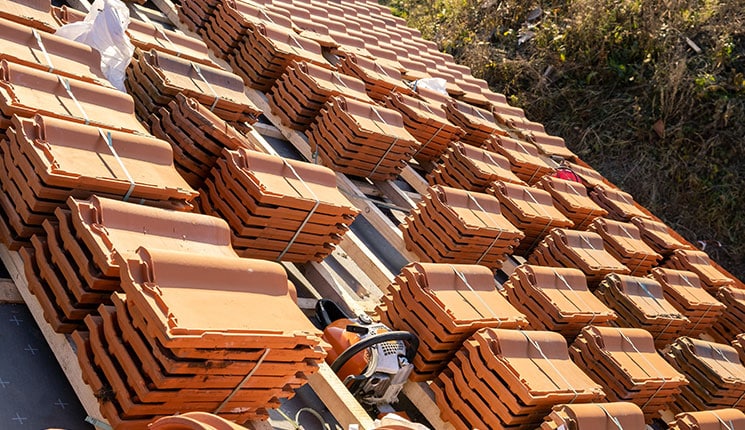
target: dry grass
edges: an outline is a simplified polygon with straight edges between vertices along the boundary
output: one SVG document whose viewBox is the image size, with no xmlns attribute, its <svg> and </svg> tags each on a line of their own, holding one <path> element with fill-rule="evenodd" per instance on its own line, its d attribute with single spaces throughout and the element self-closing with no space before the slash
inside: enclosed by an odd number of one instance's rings
<svg viewBox="0 0 745 430">
<path fill-rule="evenodd" d="M 524 108 L 531 119 L 544 123 L 549 131 L 563 137 L 572 150 L 692 242 L 706 242 L 709 255 L 738 277 L 745 280 L 745 0 L 722 1 L 702 0 L 591 0 L 527 2 L 519 0 L 449 0 L 423 1 L 393 0 L 385 2 L 460 62 L 471 67 L 475 75 L 486 79 L 495 91 L 505 93 L 513 103 Z M 658 134 L 652 126 L 662 126 Z"/>
</svg>

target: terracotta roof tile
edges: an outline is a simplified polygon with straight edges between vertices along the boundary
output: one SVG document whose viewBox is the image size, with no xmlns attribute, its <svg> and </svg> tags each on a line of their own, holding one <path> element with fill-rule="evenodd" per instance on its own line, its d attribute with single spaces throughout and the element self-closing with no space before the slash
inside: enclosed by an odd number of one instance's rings
<svg viewBox="0 0 745 430">
<path fill-rule="evenodd" d="M 720 287 L 716 296 L 717 300 L 726 306 L 723 313 L 708 332 L 715 340 L 721 343 L 728 343 L 734 339 L 739 333 L 745 333 L 745 291 L 731 286 Z"/>
<path fill-rule="evenodd" d="M 532 185 L 545 175 L 552 174 L 555 169 L 540 157 L 537 148 L 529 142 L 500 135 L 493 135 L 484 142 L 484 147 L 492 152 L 496 152 L 506 157 L 510 162 L 512 171 L 522 180 Z"/>
<path fill-rule="evenodd" d="M 666 267 L 683 270 L 688 270 L 697 274 L 701 280 L 705 288 L 711 293 L 715 293 L 718 288 L 724 286 L 733 286 L 735 281 L 724 274 L 713 266 L 709 257 L 705 252 L 696 250 L 677 249 L 663 265 Z"/>
<path fill-rule="evenodd" d="M 509 160 L 499 154 L 458 142 L 453 142 L 448 145 L 447 151 L 441 157 L 437 166 L 427 177 L 428 182 L 432 185 L 438 184 L 472 191 L 483 192 L 495 182 L 501 180 L 512 183 L 523 184 L 525 183 L 511 172 Z"/>
<path fill-rule="evenodd" d="M 582 184 L 572 181 L 549 176 L 544 176 L 534 185 L 550 193 L 554 199 L 555 206 L 566 216 L 574 222 L 576 228 L 582 230 L 587 229 L 591 222 L 596 218 L 608 215 L 608 212 L 592 200 L 587 194 L 587 190 Z"/>
<path fill-rule="evenodd" d="M 631 274 L 637 276 L 642 276 L 647 274 L 652 268 L 658 264 L 662 257 L 642 241 L 639 230 L 634 224 L 611 220 L 603 218 L 595 218 L 592 223 L 588 226 L 587 231 L 597 232 L 603 239 L 606 250 L 631 270 Z"/>
<path fill-rule="evenodd" d="M 676 415 L 674 421 L 669 424 L 671 430 L 713 430 L 720 429 L 723 425 L 729 428 L 737 428 L 741 426 L 745 426 L 745 415 L 742 411 L 732 408 L 721 409 L 692 412 L 682 412 Z"/>
<path fill-rule="evenodd" d="M 0 0 L 0 18 L 6 19 L 17 22 L 22 25 L 27 26 L 47 32 L 54 32 L 59 27 L 53 17 L 51 11 L 51 0 L 25 0 L 21 1 L 13 0 Z"/>
<path fill-rule="evenodd" d="M 664 256 L 668 256 L 678 249 L 693 249 L 692 245 L 684 244 L 671 235 L 671 230 L 668 226 L 661 222 L 641 217 L 634 217 L 630 219 L 639 229 L 643 240 L 658 253 Z"/>
<path fill-rule="evenodd" d="M 643 413 L 637 405 L 629 402 L 613 402 L 609 403 L 567 404 L 554 406 L 539 430 L 557 430 L 561 428 L 571 428 L 577 430 L 616 430 L 620 427 L 624 429 L 644 429 L 646 426 Z"/>
</svg>

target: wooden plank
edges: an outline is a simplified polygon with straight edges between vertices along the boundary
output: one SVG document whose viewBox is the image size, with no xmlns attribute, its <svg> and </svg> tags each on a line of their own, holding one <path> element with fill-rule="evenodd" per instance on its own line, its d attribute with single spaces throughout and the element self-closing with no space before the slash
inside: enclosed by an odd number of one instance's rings
<svg viewBox="0 0 745 430">
<path fill-rule="evenodd" d="M 421 382 L 419 383 L 408 381 L 403 388 L 403 393 L 422 414 L 429 422 L 432 426 L 433 430 L 455 430 L 453 425 L 442 420 L 439 407 L 436 405 L 433 392 L 426 383 Z"/>
<path fill-rule="evenodd" d="M 353 232 L 349 231 L 344 236 L 335 253 L 340 254 L 339 250 L 343 251 L 344 255 L 339 255 L 338 258 L 346 258 L 350 259 L 381 289 L 385 288 L 393 279 L 395 275 L 387 269 L 383 263 L 378 259 L 376 255 L 369 250 Z"/>
<path fill-rule="evenodd" d="M 311 262 L 299 266 L 305 278 L 309 280 L 321 296 L 332 300 L 336 302 L 352 315 L 368 314 L 373 312 L 377 302 L 367 301 L 357 297 L 353 290 L 332 270 L 328 266 L 323 263 Z"/>
<path fill-rule="evenodd" d="M 20 304 L 24 303 L 24 301 L 12 279 L 0 279 L 0 304 Z"/>
<path fill-rule="evenodd" d="M 319 366 L 319 371 L 309 376 L 309 384 L 314 391 L 322 400 L 332 414 L 343 428 L 346 429 L 353 425 L 358 425 L 361 430 L 371 430 L 375 428 L 373 421 L 359 403 L 352 395 L 327 364 L 323 363 Z"/>
<path fill-rule="evenodd" d="M 4 244 L 0 244 L 0 256 L 19 292 L 31 313 L 48 344 L 86 412 L 91 418 L 107 423 L 100 412 L 98 401 L 90 387 L 83 381 L 81 369 L 71 343 L 65 335 L 54 332 L 52 328 L 44 318 L 42 309 L 37 299 L 29 291 L 21 257 L 17 252 L 10 251 Z"/>
<path fill-rule="evenodd" d="M 402 179 L 408 183 L 412 188 L 422 195 L 426 195 L 428 192 L 429 185 L 427 181 L 417 172 L 411 166 L 407 166 L 407 167 L 403 169 L 400 175 Z"/>
</svg>

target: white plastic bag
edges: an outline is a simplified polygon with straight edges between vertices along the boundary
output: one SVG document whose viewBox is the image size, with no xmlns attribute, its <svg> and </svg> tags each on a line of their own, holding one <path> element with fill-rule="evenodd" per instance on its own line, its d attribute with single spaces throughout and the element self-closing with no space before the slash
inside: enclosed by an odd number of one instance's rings
<svg viewBox="0 0 745 430">
<path fill-rule="evenodd" d="M 436 91 L 445 95 L 448 95 L 446 88 L 447 81 L 442 78 L 425 78 L 414 81 L 414 88 L 425 88 Z"/>
<path fill-rule="evenodd" d="M 59 36 L 85 44 L 97 50 L 101 55 L 101 70 L 113 86 L 121 91 L 125 91 L 124 81 L 127 68 L 134 52 L 134 47 L 125 32 L 130 22 L 129 10 L 121 0 L 96 0 L 91 7 L 90 11 L 84 21 L 67 24 L 59 28 L 55 33 Z"/>
</svg>

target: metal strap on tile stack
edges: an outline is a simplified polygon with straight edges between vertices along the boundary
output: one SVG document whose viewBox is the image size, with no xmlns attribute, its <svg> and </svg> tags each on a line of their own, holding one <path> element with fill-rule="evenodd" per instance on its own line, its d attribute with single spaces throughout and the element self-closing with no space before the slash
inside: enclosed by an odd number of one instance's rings
<svg viewBox="0 0 745 430">
<path fill-rule="evenodd" d="M 236 256 L 230 245 L 229 230 L 223 221 L 201 215 L 142 206 L 93 196 L 90 200 L 69 199 L 64 207 L 55 209 L 54 218 L 45 220 L 42 225 L 44 231 L 31 237 L 32 247 L 20 250 L 25 262 L 25 272 L 30 288 L 43 307 L 45 319 L 57 333 L 66 333 L 85 327 L 82 320 L 89 314 L 95 315 L 99 304 L 111 304 L 110 296 L 113 291 L 120 291 L 119 268 L 113 257 L 114 253 L 132 252 L 140 245 L 158 246 L 195 252 Z"/>
<path fill-rule="evenodd" d="M 541 425 L 540 430 L 557 430 L 561 429 L 584 430 L 640 430 L 646 428 L 644 416 L 640 408 L 632 402 L 612 402 L 607 403 L 567 404 L 554 406 L 549 414 Z"/>
<path fill-rule="evenodd" d="M 334 96 L 343 96 L 373 105 L 373 101 L 366 93 L 364 83 L 357 79 L 311 63 L 293 61 L 288 66 L 285 72 L 276 82 L 268 96 L 269 102 L 273 113 L 279 117 L 284 125 L 292 129 L 305 132 L 319 114 L 327 101 Z"/>
<path fill-rule="evenodd" d="M 138 102 L 136 106 L 138 114 L 144 121 L 161 107 L 166 107 L 179 94 L 194 98 L 221 118 L 227 121 L 255 123 L 261 111 L 245 96 L 243 83 L 239 77 L 218 67 L 201 64 L 163 52 L 152 50 L 147 52 L 136 50 L 135 57 L 127 71 L 127 78 L 125 82 L 128 92 L 132 94 Z"/>
<path fill-rule="evenodd" d="M 235 151 L 226 150 L 213 169 L 201 192 L 200 204 L 204 213 L 217 215 L 227 220 L 231 228 L 234 246 L 241 256 L 297 262 L 320 261 L 331 253 L 340 241 L 359 212 L 337 189 L 333 172 L 324 167 L 239 148 Z"/>
<path fill-rule="evenodd" d="M 390 327 L 417 333 L 420 339 L 420 346 L 414 361 L 414 371 L 410 379 L 417 381 L 426 381 L 437 375 L 460 348 L 463 342 L 477 330 L 486 327 L 514 329 L 527 327 L 526 317 L 508 303 L 497 289 L 492 273 L 487 267 L 475 265 L 459 265 L 424 263 L 411 263 L 403 268 L 400 273 L 388 287 L 380 305 L 376 310 L 381 321 Z"/>
<path fill-rule="evenodd" d="M 553 268 L 529 265 L 520 265 L 503 285 L 510 303 L 527 316 L 532 328 L 538 330 L 548 330 L 558 332 L 571 341 L 584 326 L 591 324 L 606 325 L 615 320 L 617 315 L 590 292 L 587 286 L 584 274 L 580 270 L 569 268 Z"/>
<path fill-rule="evenodd" d="M 602 239 L 597 233 L 556 228 L 551 230 L 539 245 L 535 247 L 528 259 L 528 263 L 541 266 L 562 267 L 570 267 L 579 269 L 586 275 L 588 285 L 592 290 L 600 283 L 607 274 L 612 273 L 627 274 L 631 271 L 604 249 Z"/>
<path fill-rule="evenodd" d="M 651 422 L 653 418 L 659 417 L 659 410 L 663 409 L 673 402 L 673 398 L 688 381 L 684 375 L 678 372 L 664 360 L 656 351 L 652 335 L 643 329 L 588 326 L 582 330 L 570 347 L 569 352 L 574 362 L 587 372 L 589 376 L 603 387 L 610 401 L 625 401 L 632 402 L 640 407 L 644 413 L 646 422 Z"/>
<path fill-rule="evenodd" d="M 686 375 L 691 383 L 682 389 L 680 394 L 676 396 L 675 403 L 672 408 L 674 412 L 697 411 L 703 411 L 729 407 L 742 409 L 745 404 L 745 368 L 739 359 L 738 353 L 732 346 L 686 337 L 681 337 L 663 351 L 663 356 L 676 369 Z"/>
<path fill-rule="evenodd" d="M 675 415 L 675 420 L 669 423 L 669 430 L 735 430 L 745 426 L 745 414 L 740 410 L 732 408 L 710 410 L 694 412 L 683 412 Z"/>
<path fill-rule="evenodd" d="M 550 176 L 544 176 L 538 180 L 535 186 L 543 189 L 551 194 L 554 200 L 555 206 L 566 216 L 574 222 L 576 230 L 586 230 L 590 224 L 595 218 L 607 216 L 608 212 L 595 203 L 588 195 L 585 186 L 580 183 Z"/>
<path fill-rule="evenodd" d="M 430 185 L 442 185 L 471 191 L 484 192 L 495 181 L 502 181 L 525 185 L 527 185 L 511 172 L 509 162 L 506 158 L 498 154 L 459 142 L 453 142 L 448 145 L 447 150 L 440 158 L 437 166 L 426 176 Z"/>
<path fill-rule="evenodd" d="M 343 96 L 335 96 L 328 99 L 316 120 L 306 132 L 310 146 L 317 154 L 322 163 L 336 171 L 373 180 L 386 180 L 396 178 L 404 168 L 419 144 L 403 126 L 403 119 L 398 112 L 378 105 L 367 103 Z"/>
<path fill-rule="evenodd" d="M 732 287 L 736 283 L 733 279 L 725 275 L 711 264 L 711 261 L 707 253 L 703 251 L 682 249 L 676 249 L 669 258 L 664 262 L 663 266 L 674 269 L 691 271 L 698 275 L 705 289 L 711 294 L 715 294 L 720 287 Z"/>
<path fill-rule="evenodd" d="M 499 201 L 502 208 L 502 214 L 514 225 L 525 233 L 525 237 L 514 251 L 515 255 L 527 256 L 553 228 L 570 228 L 574 226 L 573 222 L 556 209 L 550 194 L 541 189 L 504 181 L 496 181 L 486 190 L 488 194 L 494 195 Z"/>
<path fill-rule="evenodd" d="M 698 337 L 701 333 L 708 332 L 712 326 L 720 317 L 726 308 L 724 304 L 717 300 L 703 288 L 697 275 L 692 272 L 657 267 L 651 270 L 649 277 L 653 278 L 662 286 L 665 299 L 690 320 L 689 324 L 680 330 L 678 336 Z"/>
<path fill-rule="evenodd" d="M 160 108 L 157 114 L 150 115 L 151 132 L 157 137 L 170 143 L 174 153 L 174 163 L 177 170 L 192 187 L 201 188 L 210 171 L 221 156 L 224 149 L 236 150 L 240 148 L 256 149 L 256 145 L 248 138 L 196 100 L 181 94 L 177 94 L 174 100 L 170 102 L 167 108 Z"/>
<path fill-rule="evenodd" d="M 466 132 L 450 122 L 444 109 L 436 102 L 429 101 L 422 97 L 409 96 L 393 90 L 386 98 L 385 106 L 400 111 L 404 120 L 404 125 L 414 138 L 421 144 L 413 156 L 418 162 L 428 162 L 436 160 L 447 149 L 449 144 L 458 141 Z"/>
<path fill-rule="evenodd" d="M 596 296 L 619 315 L 617 324 L 623 327 L 633 327 L 645 329 L 654 336 L 656 347 L 662 348 L 679 336 L 681 331 L 690 324 L 690 320 L 683 315 L 669 302 L 665 299 L 661 285 L 656 281 L 647 277 L 639 277 L 615 274 L 608 274 L 595 291 Z"/>
<path fill-rule="evenodd" d="M 498 200 L 490 195 L 471 192 L 437 185 L 430 187 L 430 191 L 406 219 L 401 226 L 406 247 L 415 253 L 424 261 L 439 263 L 470 264 L 482 264 L 496 270 L 524 237 L 523 233 L 511 224 L 501 213 Z"/>
<path fill-rule="evenodd" d="M 591 231 L 599 234 L 603 239 L 607 251 L 631 270 L 631 275 L 638 276 L 643 276 L 649 273 L 650 270 L 657 265 L 663 257 L 642 241 L 640 231 L 634 224 L 603 218 L 595 218 L 587 228 L 587 231 Z"/>
<path fill-rule="evenodd" d="M 537 428 L 554 405 L 559 403 L 600 401 L 606 398 L 602 388 L 594 382 L 570 360 L 564 338 L 557 333 L 541 331 L 524 331 L 497 329 L 483 329 L 476 332 L 464 345 L 447 367 L 435 380 L 431 386 L 443 418 L 454 424 L 457 429 L 474 428 L 502 429 L 507 428 Z"/>
<path fill-rule="evenodd" d="M 506 136 L 494 135 L 483 142 L 485 149 L 501 154 L 509 160 L 512 171 L 519 178 L 528 184 L 533 185 L 541 178 L 554 172 L 554 168 L 541 158 L 537 149 L 533 144 Z"/>
<path fill-rule="evenodd" d="M 722 314 L 707 333 L 713 337 L 716 341 L 723 343 L 730 343 L 739 333 L 745 333 L 745 290 L 731 286 L 727 286 L 719 289 L 716 295 L 717 300 L 726 306 Z"/>
</svg>

